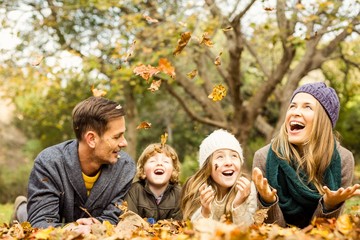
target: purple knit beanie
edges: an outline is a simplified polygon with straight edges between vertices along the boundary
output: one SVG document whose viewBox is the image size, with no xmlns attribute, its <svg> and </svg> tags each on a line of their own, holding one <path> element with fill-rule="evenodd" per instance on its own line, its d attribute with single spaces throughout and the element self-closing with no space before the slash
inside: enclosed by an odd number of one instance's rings
<svg viewBox="0 0 360 240">
<path fill-rule="evenodd" d="M 302 92 L 307 93 L 311 95 L 319 101 L 322 106 L 325 110 L 331 121 L 332 125 L 333 129 L 334 128 L 338 119 L 339 113 L 340 103 L 337 95 L 334 89 L 330 87 L 327 87 L 325 83 L 321 82 L 317 82 L 315 83 L 311 83 L 305 84 L 296 89 L 293 94 L 290 101 L 291 102 L 295 95 L 298 93 Z"/>
</svg>

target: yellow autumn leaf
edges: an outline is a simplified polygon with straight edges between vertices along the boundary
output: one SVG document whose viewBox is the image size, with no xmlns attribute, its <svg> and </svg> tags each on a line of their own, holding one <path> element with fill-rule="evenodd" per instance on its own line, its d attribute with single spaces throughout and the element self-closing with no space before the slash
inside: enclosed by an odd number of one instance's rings
<svg viewBox="0 0 360 240">
<path fill-rule="evenodd" d="M 226 88 L 221 84 L 217 84 L 219 85 L 214 86 L 212 93 L 207 97 L 211 99 L 214 101 L 219 101 L 223 99 L 226 95 L 227 93 Z"/>
<path fill-rule="evenodd" d="M 353 230 L 353 226 L 349 215 L 347 214 L 342 214 L 336 221 L 336 227 L 342 234 L 346 235 Z"/>
<path fill-rule="evenodd" d="M 37 239 L 50 239 L 50 235 L 51 233 L 54 229 L 54 227 L 48 227 L 48 228 L 40 230 L 36 232 L 35 237 Z"/>
<path fill-rule="evenodd" d="M 165 133 L 161 135 L 161 144 L 163 148 L 166 143 L 168 135 L 169 134 L 165 132 Z"/>
<path fill-rule="evenodd" d="M 107 91 L 95 88 L 94 87 L 93 85 L 91 88 L 91 90 L 93 94 L 93 96 L 98 97 L 102 97 L 106 95 L 107 93 Z"/>
<path fill-rule="evenodd" d="M 197 75 L 198 71 L 195 69 L 185 75 L 187 76 L 187 77 L 191 79 L 192 79 Z"/>
<path fill-rule="evenodd" d="M 161 84 L 161 80 L 153 80 L 149 88 L 147 89 L 150 90 L 152 92 L 154 92 L 158 90 L 159 90 L 159 88 Z"/>
</svg>

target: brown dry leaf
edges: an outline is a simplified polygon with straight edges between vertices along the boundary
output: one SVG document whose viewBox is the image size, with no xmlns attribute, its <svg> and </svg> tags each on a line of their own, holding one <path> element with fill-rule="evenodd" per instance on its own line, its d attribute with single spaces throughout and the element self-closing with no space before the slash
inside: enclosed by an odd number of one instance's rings
<svg viewBox="0 0 360 240">
<path fill-rule="evenodd" d="M 137 75 L 139 75 L 148 82 L 149 78 L 150 78 L 154 75 L 160 72 L 158 68 L 157 67 L 153 67 L 150 65 L 146 66 L 143 64 L 141 64 L 134 68 L 133 72 Z"/>
<path fill-rule="evenodd" d="M 125 212 L 119 217 L 121 219 L 115 228 L 115 232 L 123 237 L 118 238 L 121 239 L 132 239 L 132 236 L 136 230 L 137 235 L 140 229 L 147 229 L 150 227 L 148 223 L 142 218 L 137 214 L 129 210 Z"/>
<path fill-rule="evenodd" d="M 134 53 L 136 40 L 134 40 L 130 46 L 125 57 L 123 61 L 125 62 L 129 61 L 128 60 L 133 54 Z"/>
<path fill-rule="evenodd" d="M 219 101 L 223 99 L 226 95 L 227 94 L 226 89 L 222 84 L 217 84 L 219 85 L 214 86 L 212 93 L 207 97 L 211 99 L 214 101 Z"/>
<path fill-rule="evenodd" d="M 161 144 L 163 148 L 166 143 L 168 135 L 169 134 L 165 132 L 165 133 L 161 135 Z"/>
<path fill-rule="evenodd" d="M 209 47 L 212 47 L 214 44 L 213 43 L 208 36 L 208 32 L 204 32 L 202 36 L 202 38 L 200 42 L 200 44 L 204 44 Z"/>
<path fill-rule="evenodd" d="M 197 69 L 195 69 L 185 75 L 187 76 L 187 77 L 191 79 L 192 79 L 196 76 L 198 72 Z"/>
<path fill-rule="evenodd" d="M 137 129 L 147 129 L 151 128 L 151 123 L 144 121 L 140 123 L 136 128 Z"/>
<path fill-rule="evenodd" d="M 221 29 L 225 32 L 233 30 L 234 29 L 230 26 L 226 27 Z"/>
<path fill-rule="evenodd" d="M 154 92 L 158 90 L 159 90 L 159 88 L 161 84 L 161 80 L 153 80 L 149 88 L 147 89 L 150 90 L 152 92 Z"/>
<path fill-rule="evenodd" d="M 217 66 L 221 65 L 221 61 L 220 58 L 222 54 L 222 52 L 218 53 L 220 54 L 215 58 L 214 64 Z"/>
<path fill-rule="evenodd" d="M 152 18 L 151 17 L 144 14 L 143 16 L 147 21 L 147 22 L 151 23 L 155 23 L 160 22 L 156 19 Z"/>
<path fill-rule="evenodd" d="M 260 225 L 264 223 L 264 220 L 269 216 L 267 215 L 268 209 L 259 209 L 255 212 L 254 217 L 254 222 L 256 225 Z"/>
<path fill-rule="evenodd" d="M 93 96 L 98 97 L 102 97 L 106 95 L 107 93 L 107 91 L 98 89 L 96 87 L 95 89 L 93 85 L 91 88 L 91 90 L 93 94 Z"/>
<path fill-rule="evenodd" d="M 160 60 L 159 58 L 159 64 L 158 69 L 168 75 L 172 78 L 174 78 L 176 74 L 175 72 L 175 68 L 174 68 L 169 60 L 165 58 L 161 58 Z"/>
<path fill-rule="evenodd" d="M 267 11 L 273 11 L 276 9 L 273 7 L 264 7 L 264 10 Z"/>
<path fill-rule="evenodd" d="M 181 34 L 181 37 L 175 50 L 173 53 L 174 57 L 175 56 L 181 53 L 181 52 L 185 47 L 189 41 L 191 37 L 191 32 L 185 32 Z"/>
<path fill-rule="evenodd" d="M 35 67 L 35 66 L 39 66 L 43 59 L 44 59 L 43 55 L 37 55 L 33 57 L 31 63 L 31 65 Z"/>
</svg>

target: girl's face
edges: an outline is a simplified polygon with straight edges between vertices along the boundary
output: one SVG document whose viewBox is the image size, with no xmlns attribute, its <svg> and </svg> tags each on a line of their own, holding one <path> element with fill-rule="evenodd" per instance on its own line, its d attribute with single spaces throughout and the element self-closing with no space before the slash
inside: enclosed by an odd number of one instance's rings
<svg viewBox="0 0 360 240">
<path fill-rule="evenodd" d="M 240 172 L 241 165 L 241 161 L 238 152 L 228 149 L 219 149 L 213 153 L 212 158 L 211 164 L 212 164 L 211 176 L 214 181 L 218 185 L 219 189 L 222 193 L 226 193 L 231 187 L 235 184 L 237 179 Z"/>
<path fill-rule="evenodd" d="M 288 138 L 289 142 L 300 147 L 310 139 L 315 113 L 315 109 L 317 105 L 317 101 L 312 95 L 305 93 L 297 93 L 290 104 L 286 114 L 285 123 L 288 134 Z"/>
<path fill-rule="evenodd" d="M 149 185 L 156 187 L 162 187 L 167 185 L 168 184 L 174 169 L 172 159 L 164 154 L 165 153 L 156 153 L 156 154 L 149 158 L 146 162 L 144 166 L 144 171 Z"/>
</svg>

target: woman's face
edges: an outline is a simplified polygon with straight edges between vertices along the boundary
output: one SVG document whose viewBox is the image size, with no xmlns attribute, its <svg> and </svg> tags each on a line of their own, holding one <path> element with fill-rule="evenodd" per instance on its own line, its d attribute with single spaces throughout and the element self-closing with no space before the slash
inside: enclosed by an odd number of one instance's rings
<svg viewBox="0 0 360 240">
<path fill-rule="evenodd" d="M 301 147 L 304 144 L 309 140 L 311 134 L 315 113 L 315 109 L 318 103 L 316 99 L 311 95 L 307 93 L 297 93 L 294 97 L 288 108 L 286 115 L 285 122 L 288 135 L 288 141 L 293 144 Z"/>
<path fill-rule="evenodd" d="M 224 194 L 235 184 L 237 179 L 240 172 L 241 165 L 241 161 L 238 152 L 228 149 L 219 149 L 213 153 L 212 158 L 212 165 L 211 176 L 214 181 L 218 186 L 221 192 Z"/>
</svg>

